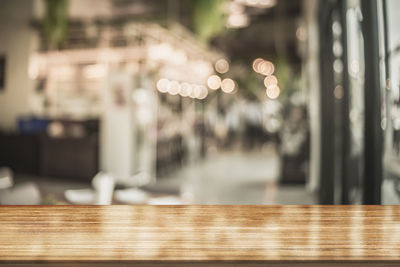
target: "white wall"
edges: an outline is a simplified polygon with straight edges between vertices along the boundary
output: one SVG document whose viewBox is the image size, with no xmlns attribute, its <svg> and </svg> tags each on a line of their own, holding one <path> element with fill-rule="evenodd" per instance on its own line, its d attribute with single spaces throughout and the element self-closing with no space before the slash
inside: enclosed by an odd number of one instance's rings
<svg viewBox="0 0 400 267">
<path fill-rule="evenodd" d="M 34 48 L 35 32 L 29 25 L 33 8 L 34 1 L 28 0 L 14 0 L 10 1 L 0 1 L 0 54 L 6 55 L 6 83 L 4 91 L 0 91 L 0 129 L 13 130 L 16 126 L 16 119 L 19 115 L 28 114 L 29 110 L 29 105 L 28 101 L 32 86 L 33 85 L 28 76 L 28 62 L 30 53 Z"/>
</svg>

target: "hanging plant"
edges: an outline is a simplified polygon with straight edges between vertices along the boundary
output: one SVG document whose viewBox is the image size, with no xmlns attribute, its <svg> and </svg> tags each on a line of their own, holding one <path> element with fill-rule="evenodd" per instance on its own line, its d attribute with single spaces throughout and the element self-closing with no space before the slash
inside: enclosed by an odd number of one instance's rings
<svg viewBox="0 0 400 267">
<path fill-rule="evenodd" d="M 68 0 L 45 0 L 46 8 L 46 12 L 44 22 L 44 30 L 46 41 L 47 47 L 49 50 L 54 49 L 58 49 L 63 43 L 66 39 L 68 30 Z"/>
<path fill-rule="evenodd" d="M 223 0 L 196 0 L 194 6 L 194 14 L 193 19 L 194 29 L 200 40 L 204 41 L 206 44 L 212 38 L 222 31 L 225 25 L 225 20 L 224 15 L 222 10 Z"/>
</svg>

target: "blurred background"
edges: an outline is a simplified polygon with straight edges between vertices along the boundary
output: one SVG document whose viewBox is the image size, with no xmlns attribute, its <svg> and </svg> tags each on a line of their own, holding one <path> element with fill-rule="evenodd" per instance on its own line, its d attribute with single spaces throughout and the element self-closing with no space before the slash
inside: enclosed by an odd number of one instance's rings
<svg viewBox="0 0 400 267">
<path fill-rule="evenodd" d="M 400 204 L 400 35 L 399 0 L 56 0 L 7 0 L 0 3 L 0 204 L 345 204 Z"/>
</svg>

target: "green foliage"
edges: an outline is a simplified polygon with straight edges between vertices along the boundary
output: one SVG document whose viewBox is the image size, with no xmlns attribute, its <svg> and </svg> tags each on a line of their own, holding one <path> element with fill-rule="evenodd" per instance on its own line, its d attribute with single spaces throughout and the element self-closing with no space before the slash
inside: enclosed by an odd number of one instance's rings
<svg viewBox="0 0 400 267">
<path fill-rule="evenodd" d="M 290 65 L 286 58 L 281 56 L 276 59 L 275 64 L 275 74 L 274 74 L 278 79 L 278 84 L 281 90 L 281 95 L 279 99 L 284 100 L 290 96 L 295 88 L 293 86 L 294 78 L 296 78 L 292 76 L 292 72 L 290 66 Z"/>
<path fill-rule="evenodd" d="M 46 13 L 44 21 L 44 30 L 48 48 L 53 49 L 59 48 L 65 40 L 67 36 L 68 28 L 68 0 L 46 0 Z"/>
<path fill-rule="evenodd" d="M 222 9 L 222 5 L 224 2 L 224 0 L 194 0 L 194 8 L 193 21 L 194 29 L 199 38 L 206 43 L 224 29 L 225 21 L 224 15 Z"/>
<path fill-rule="evenodd" d="M 240 82 L 239 87 L 242 91 L 242 93 L 245 89 L 246 91 L 247 98 L 252 99 L 257 99 L 262 100 L 263 96 L 265 92 L 263 85 L 263 81 L 260 79 L 259 74 L 256 73 L 250 69 L 249 70 L 246 75 L 246 79 L 242 81 L 241 80 L 237 81 Z"/>
</svg>

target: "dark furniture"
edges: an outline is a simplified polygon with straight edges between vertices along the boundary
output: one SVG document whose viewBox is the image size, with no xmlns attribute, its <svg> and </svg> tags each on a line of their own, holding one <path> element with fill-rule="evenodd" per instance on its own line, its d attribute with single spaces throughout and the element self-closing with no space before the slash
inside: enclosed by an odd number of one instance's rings
<svg viewBox="0 0 400 267">
<path fill-rule="evenodd" d="M 40 152 L 39 135 L 23 134 L 8 134 L 0 133 L 0 166 L 6 166 L 10 168 L 15 172 L 36 175 L 40 174 L 39 166 Z"/>
<path fill-rule="evenodd" d="M 99 133 L 98 135 L 99 124 L 98 120 L 79 121 L 63 120 L 57 120 L 65 127 L 65 135 L 58 137 L 51 137 L 44 133 L 19 134 L 11 133 L 0 133 L 0 166 L 5 166 L 11 168 L 15 173 L 19 173 L 37 176 L 37 175 L 58 178 L 91 179 L 99 170 Z M 77 126 L 82 127 L 83 131 L 79 131 L 80 136 L 68 134 L 68 128 L 75 130 Z"/>
<path fill-rule="evenodd" d="M 78 138 L 64 137 L 66 138 L 53 138 L 46 136 L 42 136 L 40 144 L 41 151 L 40 164 L 41 175 L 48 177 L 87 179 L 92 179 L 98 171 L 98 136 L 94 134 L 89 136 Z"/>
</svg>

